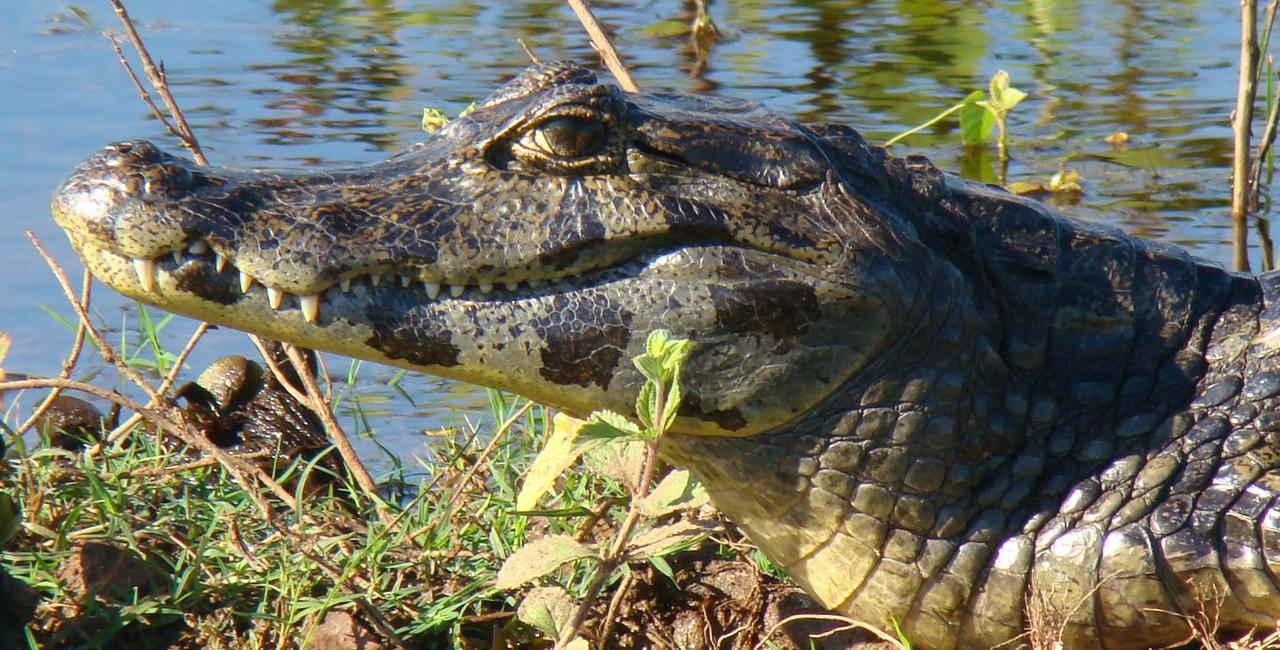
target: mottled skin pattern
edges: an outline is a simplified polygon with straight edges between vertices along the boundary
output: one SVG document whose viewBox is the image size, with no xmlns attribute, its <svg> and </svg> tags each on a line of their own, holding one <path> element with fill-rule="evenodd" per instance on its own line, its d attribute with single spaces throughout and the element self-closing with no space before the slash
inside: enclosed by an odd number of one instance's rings
<svg viewBox="0 0 1280 650">
<path fill-rule="evenodd" d="M 1039 204 L 944 175 L 920 157 L 891 157 L 844 126 L 794 123 L 746 103 L 697 96 L 625 95 L 574 65 L 534 67 L 427 142 L 369 167 L 306 175 L 202 168 L 141 142 L 112 145 L 80 165 L 53 198 L 53 213 L 92 272 L 122 293 L 173 311 L 299 343 L 520 392 L 582 415 L 597 407 L 628 411 L 641 380 L 628 361 L 653 328 L 666 327 L 697 342 L 683 378 L 688 401 L 664 450 L 670 461 L 694 469 L 723 510 L 824 605 L 883 628 L 895 618 L 919 648 L 988 648 L 1022 632 L 1024 602 L 1034 587 L 1069 618 L 1068 647 L 1134 648 L 1176 642 L 1187 634 L 1180 616 L 1208 601 L 1226 630 L 1275 627 L 1280 611 L 1280 311 L 1280 277 L 1234 275 L 1170 248 L 1055 215 Z"/>
</svg>

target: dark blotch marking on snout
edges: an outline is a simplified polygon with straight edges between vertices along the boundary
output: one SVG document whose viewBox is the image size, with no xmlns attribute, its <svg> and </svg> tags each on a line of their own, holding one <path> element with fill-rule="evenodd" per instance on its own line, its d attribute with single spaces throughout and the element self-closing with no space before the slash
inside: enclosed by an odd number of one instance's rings
<svg viewBox="0 0 1280 650">
<path fill-rule="evenodd" d="M 593 383 L 606 390 L 616 371 L 631 334 L 630 324 L 632 317 L 630 313 L 616 311 L 603 296 L 574 297 L 556 296 L 547 310 L 548 314 L 530 323 L 531 330 L 542 341 L 540 374 L 547 380 L 560 385 L 575 385 L 586 387 Z"/>
<path fill-rule="evenodd" d="M 388 358 L 404 360 L 412 364 L 422 366 L 452 367 L 458 365 L 461 351 L 452 341 L 452 335 L 448 332 L 420 326 L 388 314 L 400 312 L 381 306 L 374 306 L 367 309 L 366 316 L 373 331 L 366 344 L 384 353 Z"/>
<path fill-rule="evenodd" d="M 710 285 L 710 298 L 716 314 L 716 324 L 720 330 L 741 333 L 768 334 L 779 340 L 789 340 L 804 334 L 811 323 L 821 320 L 821 311 L 813 288 L 801 282 L 786 280 L 773 280 L 723 286 Z"/>
<path fill-rule="evenodd" d="M 726 431 L 735 431 L 744 427 L 747 423 L 746 419 L 737 408 L 725 409 L 703 412 L 700 395 L 687 393 L 683 397 L 678 412 L 679 416 L 713 422 Z"/>
<path fill-rule="evenodd" d="M 242 299 L 245 294 L 240 291 L 237 280 L 230 273 L 216 273 L 211 263 L 201 260 L 188 260 L 174 270 L 175 282 L 179 290 L 222 305 L 231 305 Z"/>
</svg>

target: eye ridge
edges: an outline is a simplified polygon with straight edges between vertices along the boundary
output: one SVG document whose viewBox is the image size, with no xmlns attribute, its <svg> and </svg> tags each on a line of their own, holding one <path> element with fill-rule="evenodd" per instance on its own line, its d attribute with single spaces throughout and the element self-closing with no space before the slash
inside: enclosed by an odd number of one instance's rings
<svg viewBox="0 0 1280 650">
<path fill-rule="evenodd" d="M 600 121 L 576 116 L 562 116 L 546 120 L 537 125 L 533 134 L 534 141 L 543 152 L 562 158 L 573 158 L 587 156 L 595 153 L 603 147 L 605 140 L 605 127 Z"/>
</svg>

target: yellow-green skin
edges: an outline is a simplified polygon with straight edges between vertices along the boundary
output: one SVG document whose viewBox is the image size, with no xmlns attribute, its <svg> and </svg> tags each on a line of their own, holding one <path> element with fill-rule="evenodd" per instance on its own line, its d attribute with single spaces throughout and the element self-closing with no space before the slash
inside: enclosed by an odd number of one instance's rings
<svg viewBox="0 0 1280 650">
<path fill-rule="evenodd" d="M 682 378 L 686 403 L 663 452 L 698 475 L 721 508 L 822 604 L 887 630 L 895 619 L 918 648 L 988 648 L 1018 638 L 1033 590 L 1068 620 L 1063 637 L 1068 647 L 1136 648 L 1175 642 L 1187 635 L 1180 613 L 1214 601 L 1224 630 L 1275 626 L 1280 613 L 1280 430 L 1275 277 L 1234 276 L 1182 253 L 1054 215 L 1038 204 L 943 175 L 922 159 L 890 157 L 844 126 L 792 123 L 745 102 L 694 96 L 624 94 L 570 63 L 535 66 L 421 145 L 371 166 L 307 174 L 201 168 L 143 142 L 114 144 L 81 164 L 54 196 L 53 213 L 94 275 L 122 293 L 175 312 L 313 347 L 519 392 L 583 416 L 596 408 L 629 411 L 642 380 L 630 363 L 652 329 L 665 328 L 696 342 Z"/>
</svg>

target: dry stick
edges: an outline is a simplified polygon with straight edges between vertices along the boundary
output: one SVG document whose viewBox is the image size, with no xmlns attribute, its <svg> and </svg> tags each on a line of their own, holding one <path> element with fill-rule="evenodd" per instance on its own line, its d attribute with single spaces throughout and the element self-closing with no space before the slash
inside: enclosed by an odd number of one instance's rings
<svg viewBox="0 0 1280 650">
<path fill-rule="evenodd" d="M 160 95 L 174 121 L 179 137 L 190 150 L 197 163 L 204 165 L 208 163 L 185 118 L 168 88 L 166 76 L 162 68 L 157 67 L 138 34 L 121 1 L 122 0 L 111 0 L 114 10 L 124 26 L 127 36 L 137 52 L 149 81 Z"/>
<path fill-rule="evenodd" d="M 351 445 L 347 437 L 329 408 L 305 360 L 295 345 L 285 343 L 284 349 L 302 382 L 308 399 L 304 403 L 320 417 L 331 441 L 336 446 L 348 469 L 360 487 L 371 500 L 384 524 L 389 524 L 393 519 L 392 515 L 386 511 L 383 501 L 377 494 L 377 487 Z M 278 378 L 284 383 L 283 378 Z"/>
<path fill-rule="evenodd" d="M 71 351 L 58 376 L 63 379 L 69 378 L 72 370 L 78 361 L 86 335 L 86 328 L 83 322 L 78 324 Z M 15 435 L 20 436 L 41 419 L 61 393 L 61 388 L 54 388 L 46 396 L 29 417 L 15 431 Z M 92 284 L 90 273 L 86 270 L 82 279 L 81 294 L 81 303 L 87 312 Z"/>
<path fill-rule="evenodd" d="M 518 419 L 532 408 L 533 402 L 527 402 L 514 412 L 499 426 L 494 435 L 486 446 L 454 487 L 447 501 L 450 505 L 446 521 L 451 520 L 463 504 L 457 500 L 463 490 L 477 471 L 485 462 Z"/>
<path fill-rule="evenodd" d="M 797 621 L 806 620 L 839 622 L 840 626 L 810 637 L 815 639 L 827 637 L 839 632 L 854 629 L 862 629 L 897 647 L 902 648 L 903 644 L 900 640 L 870 625 L 844 616 L 833 614 L 800 614 L 790 616 L 778 622 L 770 628 L 758 643 L 752 649 L 759 650 L 765 646 L 770 638 L 787 625 Z"/>
<path fill-rule="evenodd" d="M 1253 159 L 1251 170 L 1250 199 L 1249 204 L 1252 211 L 1258 208 L 1263 163 L 1277 135 L 1277 123 L 1280 119 L 1280 97 L 1274 98 L 1268 115 L 1263 134 L 1259 142 L 1257 151 Z M 1277 72 L 1277 79 L 1280 80 L 1280 72 Z M 1276 86 L 1280 90 L 1280 85 Z"/>
<path fill-rule="evenodd" d="M 536 65 L 541 63 L 540 59 L 536 55 L 522 38 L 516 38 L 517 42 L 531 62 Z"/>
<path fill-rule="evenodd" d="M 175 381 L 177 375 L 185 361 L 196 345 L 210 326 L 206 323 L 201 322 L 197 327 L 176 359 L 172 368 L 155 392 L 160 395 L 165 395 Z M 95 445 L 85 450 L 84 455 L 89 458 L 95 457 L 108 445 L 113 444 L 130 433 L 143 419 L 141 415 L 136 413 L 118 426 Z M 148 406 L 159 406 L 150 402 Z"/>
<path fill-rule="evenodd" d="M 623 90 L 629 93 L 638 93 L 639 89 L 634 79 L 626 69 L 619 56 L 598 22 L 584 0 L 566 0 L 571 9 L 589 35 L 592 46 L 601 56 L 606 66 L 618 81 Z"/>
<path fill-rule="evenodd" d="M 191 152 L 197 163 L 208 166 L 208 161 L 169 89 L 163 67 L 157 67 L 138 34 L 128 14 L 120 0 L 110 0 L 125 29 L 131 43 L 138 54 L 148 79 L 165 104 L 177 129 L 170 128 Z M 324 400 L 318 397 L 311 409 L 320 416 L 330 437 L 335 443 L 361 487 L 372 495 L 376 489 L 366 470 L 358 461 L 352 462 L 355 455 Z M 148 96 L 122 54 L 121 59 L 144 100 L 152 110 L 169 129 L 168 124 Z M 298 367 L 298 375 L 308 378 L 303 381 L 315 387 L 314 380 L 303 367 Z M 382 507 L 380 500 L 374 499 L 378 512 L 385 520 L 387 516 Z M 294 396 L 302 403 L 306 404 L 312 401 L 294 392 Z M 279 377 L 278 368 L 268 361 Z M 261 350 L 262 345 L 253 337 Z M 288 386 L 288 382 L 281 381 L 282 385 Z"/>
<path fill-rule="evenodd" d="M 119 373 L 141 388 L 155 404 L 163 404 L 161 397 L 136 371 L 124 363 L 92 324 L 84 307 L 77 302 L 63 271 L 47 252 L 34 234 L 28 231 L 26 234 L 51 270 L 91 338 L 97 345 L 103 360 L 115 367 Z M 219 460 L 247 494 L 262 507 L 269 521 L 275 520 L 270 507 L 247 478 L 244 467 L 223 450 L 203 436 L 189 429 L 182 420 L 181 412 L 171 408 L 170 412 L 177 416 L 164 418 L 168 425 L 166 429 L 191 446 L 195 447 Z M 248 465 L 249 474 L 254 475 L 284 502 L 296 508 L 296 501 L 291 494 L 256 465 Z M 145 407 L 143 411 L 130 407 L 134 412 L 160 413 Z"/>
<path fill-rule="evenodd" d="M 623 522 L 615 533 L 613 543 L 605 554 L 601 557 L 594 576 L 586 591 L 582 600 L 556 642 L 556 650 L 566 647 L 585 622 L 591 605 L 598 597 L 605 584 L 615 569 L 623 563 L 625 546 L 641 516 L 636 504 L 648 495 L 656 465 L 661 436 L 655 440 L 647 443 L 647 452 L 637 492 L 632 498 L 631 505 Z M 666 392 L 665 387 L 660 386 L 655 392 L 654 411 L 660 414 L 664 412 L 663 400 Z"/>
<path fill-rule="evenodd" d="M 1247 254 L 1247 229 L 1249 182 L 1249 153 L 1253 105 L 1256 95 L 1256 77 L 1258 52 L 1257 37 L 1257 11 L 1256 0 L 1241 0 L 1241 27 L 1240 64 L 1237 103 L 1233 116 L 1234 146 L 1232 173 L 1232 192 L 1231 213 L 1233 229 L 1233 269 L 1237 271 L 1248 271 L 1250 267 Z"/>
<path fill-rule="evenodd" d="M 617 617 L 617 613 L 623 599 L 635 581 L 635 575 L 634 571 L 626 574 L 612 596 L 603 619 L 603 627 L 599 633 L 598 647 L 605 648 L 609 647 L 609 642 Z"/>
</svg>

